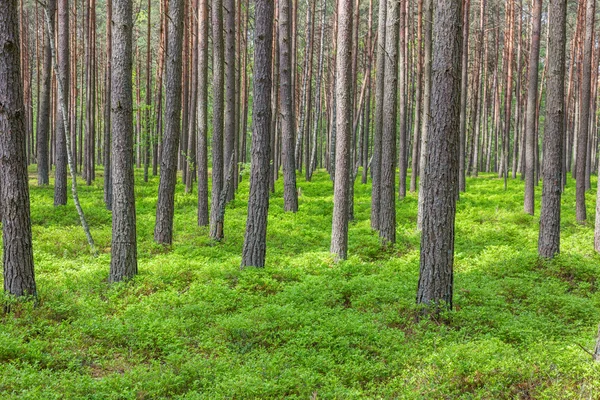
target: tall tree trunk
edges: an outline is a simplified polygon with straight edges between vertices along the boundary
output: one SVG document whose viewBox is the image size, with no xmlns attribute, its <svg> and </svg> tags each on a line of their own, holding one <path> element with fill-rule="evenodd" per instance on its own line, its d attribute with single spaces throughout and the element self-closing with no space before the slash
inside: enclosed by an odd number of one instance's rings
<svg viewBox="0 0 600 400">
<path fill-rule="evenodd" d="M 292 73 L 290 41 L 290 0 L 280 0 L 279 5 L 279 40 L 280 62 L 280 86 L 282 138 L 282 149 L 284 184 L 284 211 L 298 212 L 298 199 L 296 185 L 295 160 L 294 153 L 295 122 L 294 105 L 294 95 L 292 89 Z"/>
<path fill-rule="evenodd" d="M 105 91 L 104 114 L 104 201 L 107 209 L 112 211 L 112 200 L 113 192 L 112 177 L 111 154 L 111 93 L 112 79 L 111 75 L 112 53 L 112 0 L 107 0 L 106 4 L 107 12 L 107 20 L 106 27 L 107 31 L 106 42 L 106 53 L 107 61 L 105 75 Z M 121 15 L 117 18 L 124 18 Z M 121 129 L 121 127 L 116 127 L 116 129 Z M 120 7 L 126 7 L 124 4 Z"/>
<path fill-rule="evenodd" d="M 210 235 L 212 239 L 219 240 L 223 238 L 223 226 L 218 222 L 219 210 L 219 200 L 221 196 L 221 191 L 223 187 L 223 172 L 224 168 L 223 151 L 224 107 L 224 71 L 223 26 L 223 0 L 213 0 L 212 7 L 212 21 L 213 33 L 212 37 L 213 45 L 213 119 L 212 142 L 212 191 L 210 217 Z"/>
<path fill-rule="evenodd" d="M 146 41 L 147 39 L 146 56 L 146 105 L 145 116 L 146 122 L 144 140 L 144 182 L 148 182 L 149 174 L 149 168 L 151 153 L 151 139 L 152 133 L 151 126 L 151 118 L 152 110 L 151 112 L 152 100 L 152 76 L 151 61 L 152 57 L 151 52 L 151 5 L 152 1 L 148 0 L 147 7 L 147 34 Z"/>
<path fill-rule="evenodd" d="M 38 101 L 39 105 L 37 124 L 37 161 L 38 185 L 49 185 L 49 141 L 50 119 L 50 104 L 51 86 L 52 64 L 50 45 L 51 38 L 46 34 L 44 37 L 44 49 L 42 86 Z M 51 24 L 54 24 L 54 17 L 56 6 L 55 0 L 48 0 L 46 4 L 51 20 Z"/>
<path fill-rule="evenodd" d="M 136 218 L 134 184 L 133 151 L 133 127 L 132 54 L 133 11 L 132 0 L 113 0 L 115 9 L 114 20 L 114 34 L 112 38 L 112 46 L 115 50 L 112 54 L 114 69 L 111 74 L 111 111 L 114 128 L 112 142 L 112 162 L 113 206 L 111 260 L 109 282 L 116 282 L 133 277 L 137 272 Z"/>
<path fill-rule="evenodd" d="M 331 244 L 330 252 L 339 260 L 347 258 L 348 244 L 348 226 L 349 190 L 351 169 L 350 160 L 352 133 L 352 63 L 352 32 L 353 0 L 338 0 L 337 12 L 337 41 L 336 64 L 337 75 L 336 79 L 337 113 L 336 121 L 337 125 L 335 178 L 334 183 L 334 202 Z"/>
<path fill-rule="evenodd" d="M 538 117 L 537 112 L 538 70 L 540 47 L 541 16 L 542 12 L 542 0 L 533 0 L 532 31 L 531 44 L 529 58 L 528 86 L 527 100 L 525 142 L 526 153 L 525 164 L 525 190 L 524 207 L 525 211 L 533 216 L 535 207 L 535 193 L 534 189 L 535 181 L 535 142 L 537 141 L 535 129 Z"/>
<path fill-rule="evenodd" d="M 422 39 L 422 18 L 423 0 L 418 0 L 418 8 L 417 37 L 415 45 L 416 46 L 417 68 L 415 104 L 415 118 L 413 126 L 413 137 L 412 160 L 411 166 L 412 170 L 410 185 L 410 192 L 414 193 L 417 188 L 417 178 L 419 175 L 419 160 L 420 162 L 419 152 L 420 137 L 419 135 L 421 124 L 422 88 L 422 81 L 423 75 L 422 70 L 423 66 Z"/>
<path fill-rule="evenodd" d="M 198 25 L 199 52 L 198 57 L 198 109 L 197 113 L 198 121 L 198 131 L 197 150 L 198 166 L 197 170 L 198 196 L 198 226 L 207 226 L 209 223 L 208 208 L 208 148 L 207 144 L 208 122 L 208 27 L 209 23 L 208 6 L 208 0 L 199 0 Z"/>
<path fill-rule="evenodd" d="M 250 180 L 250 191 L 248 205 L 248 215 L 242 255 L 241 267 L 253 266 L 258 267 L 264 267 L 266 251 L 266 235 L 269 200 L 269 175 L 271 111 L 272 69 L 271 59 L 273 42 L 274 7 L 273 0 L 256 0 L 256 22 L 254 46 L 255 51 L 254 56 L 255 63 L 254 70 L 254 83 L 252 151 L 252 164 Z"/>
<path fill-rule="evenodd" d="M 560 251 L 560 215 L 562 168 L 562 148 L 563 144 L 562 135 L 564 128 L 565 102 L 564 89 L 565 67 L 566 15 L 566 0 L 550 0 L 549 7 L 549 22 L 550 30 L 549 34 L 546 112 L 543 147 L 543 185 L 538 247 L 538 252 L 541 257 L 552 258 Z"/>
<path fill-rule="evenodd" d="M 225 94 L 224 125 L 224 159 L 229 160 L 234 151 L 234 146 L 236 133 L 235 114 L 235 84 L 236 80 L 235 73 L 235 0 L 224 0 L 225 41 L 225 51 L 224 55 L 225 69 Z M 232 186 L 227 194 L 227 201 L 231 201 L 234 197 L 235 193 Z M 238 168 L 234 168 L 234 176 L 237 169 Z"/>
<path fill-rule="evenodd" d="M 54 204 L 56 206 L 65 205 L 67 200 L 67 154 L 64 125 L 57 122 L 56 139 Z M 69 85 L 69 30 L 68 7 L 68 0 L 58 0 L 58 37 L 57 41 L 58 45 L 58 66 L 60 78 L 64 83 L 67 88 Z M 62 105 L 58 104 L 56 108 L 58 116 L 55 119 L 60 120 L 61 109 Z M 68 103 L 68 94 L 65 93 L 66 98 Z"/>
<path fill-rule="evenodd" d="M 400 198 L 406 197 L 406 185 L 408 162 L 408 146 L 407 133 L 408 129 L 407 122 L 407 94 L 408 62 L 405 49 L 408 45 L 408 38 L 406 34 L 407 16 L 407 6 L 408 0 L 401 0 L 400 5 L 401 9 L 400 24 L 400 41 L 399 64 L 400 72 L 399 76 L 400 98 L 399 129 L 400 127 L 399 157 L 398 161 L 399 165 L 399 190 L 398 194 Z"/>
<path fill-rule="evenodd" d="M 0 175 L 0 213 L 2 220 L 4 292 L 16 296 L 37 295 L 34 273 L 34 267 L 30 213 L 30 204 L 27 167 L 25 116 L 23 112 L 23 98 L 21 76 L 17 0 L 0 1 L 0 77 L 0 105 Z"/>
<path fill-rule="evenodd" d="M 589 122 L 590 118 L 591 75 L 592 55 L 592 44 L 594 35 L 595 0 L 587 0 L 586 23 L 584 48 L 581 92 L 580 117 L 580 128 L 578 134 L 577 159 L 576 182 L 576 218 L 578 223 L 583 223 L 587 220 L 585 200 L 585 182 L 587 162 Z"/>
<path fill-rule="evenodd" d="M 422 174 L 424 198 L 423 228 L 421 238 L 420 271 L 417 295 L 417 303 L 434 306 L 438 309 L 442 307 L 452 308 L 453 292 L 454 228 L 459 168 L 458 164 L 461 90 L 461 0 L 441 0 L 437 2 L 434 21 L 434 59 L 432 67 L 432 109 L 437 111 L 431 121 L 429 142 L 430 148 L 428 153 L 426 167 Z"/>
<path fill-rule="evenodd" d="M 173 233 L 174 199 L 177 169 L 177 153 L 181 129 L 182 55 L 184 7 L 183 0 L 169 0 L 168 21 L 168 42 L 166 72 L 166 94 L 165 131 L 163 141 L 159 188 L 154 239 L 158 244 L 171 244 Z"/>
</svg>

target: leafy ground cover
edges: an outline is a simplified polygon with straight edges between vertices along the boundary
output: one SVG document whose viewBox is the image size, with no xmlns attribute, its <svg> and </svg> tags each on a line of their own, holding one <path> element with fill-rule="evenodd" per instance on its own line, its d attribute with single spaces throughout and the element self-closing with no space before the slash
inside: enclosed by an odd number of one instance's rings
<svg viewBox="0 0 600 400">
<path fill-rule="evenodd" d="M 562 253 L 554 262 L 541 262 L 536 255 L 540 189 L 535 217 L 522 213 L 523 181 L 511 180 L 505 193 L 502 181 L 490 174 L 467 180 L 468 193 L 462 195 L 457 214 L 454 310 L 434 320 L 418 320 L 415 299 L 419 265 L 419 236 L 416 230 L 417 197 L 414 193 L 397 203 L 397 246 L 382 251 L 376 234 L 370 230 L 370 185 L 355 184 L 355 220 L 350 227 L 349 260 L 335 265 L 329 253 L 333 188 L 326 172 L 317 173 L 309 184 L 300 178 L 300 211 L 296 214 L 283 213 L 282 182 L 278 183 L 269 209 L 267 264 L 265 269 L 239 269 L 245 224 L 248 183 L 246 178 L 227 210 L 223 243 L 210 242 L 207 229 L 196 227 L 196 197 L 177 185 L 174 244 L 168 250 L 152 243 L 158 177 L 145 184 L 137 170 L 136 184 L 139 258 L 139 274 L 133 281 L 112 286 L 107 283 L 110 249 L 111 219 L 102 202 L 102 180 L 89 187 L 82 186 L 80 196 L 101 255 L 91 257 L 72 202 L 60 209 L 52 206 L 52 187 L 36 187 L 31 180 L 32 219 L 39 304 L 17 303 L 0 320 L 0 397 L 24 399 L 285 398 L 522 399 L 600 398 L 600 369 L 580 347 L 593 348 L 600 311 L 600 257 L 593 252 L 593 224 L 576 225 L 574 182 L 570 182 L 563 198 Z M 590 191 L 587 204 L 592 222 L 595 197 Z"/>
</svg>

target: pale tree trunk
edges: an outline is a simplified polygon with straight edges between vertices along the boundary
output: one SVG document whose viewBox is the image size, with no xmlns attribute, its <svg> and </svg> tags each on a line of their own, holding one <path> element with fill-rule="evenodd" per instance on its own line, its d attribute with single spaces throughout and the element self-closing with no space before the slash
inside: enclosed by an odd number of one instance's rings
<svg viewBox="0 0 600 400">
<path fill-rule="evenodd" d="M 399 187 L 398 194 L 400 198 L 406 197 L 406 185 L 408 161 L 408 146 L 407 133 L 408 129 L 407 122 L 407 94 L 408 62 L 405 50 L 407 46 L 408 40 L 406 33 L 406 28 L 407 6 L 408 0 L 401 0 L 400 5 L 401 9 L 400 16 L 400 40 L 399 63 L 400 72 L 399 75 L 400 99 L 399 124 L 400 131 L 399 148 L 399 156 L 398 160 L 399 166 Z"/>
<path fill-rule="evenodd" d="M 113 124 L 112 151 L 113 161 L 112 165 L 113 205 L 111 259 L 109 282 L 116 282 L 134 277 L 137 272 L 136 218 L 135 203 L 133 157 L 133 100 L 131 74 L 132 76 L 132 49 L 133 9 L 132 0 L 113 0 L 115 11 L 113 20 L 115 29 L 112 39 L 112 46 L 114 50 L 112 54 L 114 69 L 111 73 L 111 111 Z"/>
<path fill-rule="evenodd" d="M 550 30 L 549 34 L 546 112 L 543 147 L 543 185 L 538 247 L 538 254 L 544 258 L 552 258 L 560 251 L 560 215 L 562 180 L 561 162 L 563 154 L 562 149 L 563 144 L 562 135 L 564 128 L 565 104 L 564 88 L 565 68 L 566 14 L 566 0 L 550 0 L 549 7 L 549 22 Z M 600 223 L 595 226 L 600 227 Z"/>
<path fill-rule="evenodd" d="M 434 59 L 432 67 L 432 92 L 431 108 L 437 111 L 431 120 L 429 142 L 430 148 L 427 158 L 426 167 L 423 173 L 424 209 L 423 226 L 421 238 L 420 271 L 417 295 L 417 303 L 432 306 L 438 309 L 442 307 L 452 308 L 453 292 L 454 228 L 459 168 L 458 164 L 461 90 L 461 0 L 441 0 L 437 2 L 434 23 Z"/>
<path fill-rule="evenodd" d="M 336 143 L 336 159 L 334 185 L 334 202 L 331 244 L 330 251 L 334 256 L 336 260 L 346 259 L 348 248 L 348 224 L 349 190 L 351 169 L 350 160 L 352 133 L 352 66 L 352 32 L 353 0 L 338 0 L 337 13 L 337 39 L 336 68 L 337 72 L 336 85 L 337 106 L 336 111 L 337 134 Z"/>
<path fill-rule="evenodd" d="M 256 0 L 256 22 L 254 48 L 254 83 L 252 151 L 252 164 L 250 182 L 250 191 L 248 203 L 248 212 L 241 264 L 242 268 L 249 266 L 264 267 L 266 251 L 266 235 L 269 200 L 269 174 L 271 115 L 272 66 L 271 59 L 273 40 L 274 5 L 272 0 Z"/>
</svg>

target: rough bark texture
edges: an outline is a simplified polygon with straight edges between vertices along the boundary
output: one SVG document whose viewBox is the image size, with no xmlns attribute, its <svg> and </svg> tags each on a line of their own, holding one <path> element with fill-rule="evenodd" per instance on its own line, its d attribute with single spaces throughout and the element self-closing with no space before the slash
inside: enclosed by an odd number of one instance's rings
<svg viewBox="0 0 600 400">
<path fill-rule="evenodd" d="M 113 190 L 111 164 L 111 113 L 112 101 L 111 103 L 112 85 L 111 71 L 112 59 L 112 0 L 107 0 L 106 4 L 107 12 L 107 48 L 106 50 L 107 62 L 105 74 L 105 87 L 104 120 L 104 199 L 105 205 L 108 210 L 112 210 L 112 202 Z"/>
<path fill-rule="evenodd" d="M 330 250 L 337 260 L 347 259 L 348 239 L 348 226 L 349 190 L 351 169 L 350 160 L 352 133 L 352 71 L 351 67 L 352 59 L 352 30 L 353 0 L 338 0 L 338 9 L 337 22 L 338 26 L 337 39 L 336 68 L 337 72 L 336 83 L 336 94 L 337 100 L 336 115 L 336 157 L 334 187 L 334 201 L 331 245 Z"/>
<path fill-rule="evenodd" d="M 38 185 L 49 185 L 49 140 L 50 118 L 50 104 L 51 86 L 52 64 L 49 34 L 44 35 L 44 52 L 41 89 L 39 97 L 39 108 L 37 122 L 37 165 Z M 56 0 L 47 0 L 46 5 L 48 9 L 52 24 L 54 24 L 54 17 L 56 4 Z"/>
<path fill-rule="evenodd" d="M 535 141 L 537 140 L 535 130 L 537 119 L 538 66 L 540 49 L 540 39 L 542 4 L 542 0 L 534 0 L 533 5 L 531 48 L 530 46 L 528 83 L 526 119 L 525 142 L 525 187 L 524 208 L 525 212 L 533 215 L 535 208 Z"/>
<path fill-rule="evenodd" d="M 111 76 L 112 98 L 111 111 L 113 124 L 112 139 L 112 167 L 113 203 L 111 261 L 109 282 L 115 282 L 134 277 L 137 272 L 136 219 L 134 185 L 133 154 L 133 120 L 132 75 L 132 33 L 133 29 L 132 8 L 132 0 L 113 0 L 114 14 L 112 22 L 114 29 L 112 40 L 113 51 L 112 58 L 112 71 Z"/>
<path fill-rule="evenodd" d="M 400 73 L 399 76 L 400 100 L 399 123 L 400 134 L 399 143 L 399 189 L 398 194 L 400 198 L 406 197 L 406 183 L 408 162 L 407 117 L 407 84 L 408 64 L 405 55 L 406 44 L 408 39 L 405 34 L 406 30 L 406 4 L 407 0 L 400 0 L 401 11 L 400 22 L 400 39 L 399 62 Z"/>
<path fill-rule="evenodd" d="M 0 199 L 0 213 L 2 217 L 3 263 L 4 291 L 15 296 L 37 295 L 34 272 L 28 179 L 26 155 L 26 141 L 25 118 L 21 80 L 18 13 L 16 0 L 0 1 Z"/>
<path fill-rule="evenodd" d="M 467 109 L 468 87 L 468 54 L 469 32 L 469 24 L 470 20 L 469 16 L 470 10 L 470 0 L 463 0 L 463 21 L 462 44 L 462 61 L 461 102 L 460 124 L 459 163 L 459 191 L 464 192 L 466 191 L 466 170 L 465 166 L 466 154 L 466 131 Z"/>
<path fill-rule="evenodd" d="M 594 31 L 595 0 L 587 0 L 586 21 L 585 39 L 583 53 L 583 65 L 581 91 L 580 120 L 577 143 L 576 188 L 576 218 L 578 223 L 583 223 L 587 220 L 585 197 L 585 179 L 587 163 L 589 122 L 590 108 L 591 82 L 592 46 Z"/>
<path fill-rule="evenodd" d="M 280 0 L 279 7 L 279 40 L 280 62 L 280 87 L 281 109 L 282 148 L 284 190 L 284 210 L 295 212 L 298 210 L 298 199 L 296 185 L 295 162 L 294 151 L 295 121 L 292 86 L 291 46 L 290 30 L 291 26 L 290 19 L 290 0 Z"/>
<path fill-rule="evenodd" d="M 208 0 L 200 0 L 199 5 L 198 32 L 199 43 L 198 66 L 198 108 L 197 112 L 198 124 L 197 154 L 198 164 L 197 172 L 198 194 L 198 226 L 206 226 L 209 224 L 208 207 L 208 151 L 207 143 L 208 121 L 208 53 Z"/>
<path fill-rule="evenodd" d="M 224 62 L 223 39 L 223 4 L 222 0 L 213 0 L 212 7 L 213 75 L 213 118 L 212 141 L 212 185 L 210 219 L 210 235 L 213 240 L 221 240 L 223 232 L 219 230 L 217 221 L 219 212 L 219 202 L 221 191 L 223 187 L 223 170 L 224 166 L 223 153 L 224 103 Z"/>
<path fill-rule="evenodd" d="M 420 272 L 417 296 L 417 303 L 429 305 L 452 307 L 454 243 L 454 224 L 457 198 L 459 142 L 462 40 L 461 35 L 461 0 L 442 0 L 437 2 L 434 23 L 434 35 L 436 39 L 433 53 L 431 103 L 432 114 L 429 137 L 430 149 L 428 153 L 426 167 L 423 173 L 424 209 L 421 242 Z"/>
<path fill-rule="evenodd" d="M 225 40 L 225 80 L 224 141 L 224 159 L 229 160 L 234 151 L 234 146 L 236 133 L 235 114 L 235 85 L 236 81 L 235 72 L 235 0 L 224 0 Z M 227 194 L 228 202 L 234 198 L 234 191 L 232 186 Z M 268 59 L 272 58 L 269 54 Z"/>
<path fill-rule="evenodd" d="M 387 1 L 386 24 L 384 93 L 383 106 L 383 122 L 381 152 L 380 195 L 379 234 L 384 244 L 393 244 L 396 240 L 395 181 L 396 159 L 397 113 L 398 46 L 399 6 L 399 1 Z"/>
<path fill-rule="evenodd" d="M 168 44 L 166 66 L 166 94 L 165 117 L 165 130 L 162 145 L 162 156 L 160 172 L 160 178 L 154 239 L 157 243 L 166 244 L 172 244 L 174 207 L 174 201 L 177 167 L 177 153 L 181 130 L 181 119 L 182 61 L 183 23 L 184 14 L 183 0 L 169 0 L 168 21 Z"/>
<path fill-rule="evenodd" d="M 68 0 L 58 0 L 58 13 L 57 30 L 58 42 L 57 61 L 60 78 L 65 88 L 69 87 L 70 70 L 69 63 L 69 27 Z M 65 205 L 67 201 L 67 154 L 65 132 L 65 128 L 61 122 L 57 123 L 56 136 L 55 165 L 55 179 L 54 206 Z M 56 106 L 57 113 L 56 120 L 61 121 L 61 103 Z M 68 104 L 68 93 L 64 92 L 65 104 Z M 64 111 L 68 114 L 68 110 Z"/>
<path fill-rule="evenodd" d="M 371 208 L 371 228 L 375 230 L 379 230 L 380 214 L 380 185 L 381 163 L 381 148 L 383 120 L 384 79 L 385 69 L 385 44 L 386 22 L 386 13 L 387 11 L 386 0 L 380 0 L 379 4 L 378 21 L 377 55 L 376 62 L 376 82 L 375 105 L 374 131 L 372 164 L 372 185 Z"/>
<path fill-rule="evenodd" d="M 266 250 L 266 235 L 269 198 L 269 176 L 271 113 L 271 89 L 272 79 L 271 74 L 272 68 L 271 57 L 273 42 L 274 5 L 272 0 L 256 0 L 256 28 L 254 44 L 254 77 L 253 122 L 250 187 L 248 206 L 248 212 L 241 264 L 242 268 L 247 266 L 264 267 Z"/>
<path fill-rule="evenodd" d="M 549 7 L 549 24 L 551 28 L 549 33 L 546 112 L 543 147 L 543 167 L 542 171 L 543 183 L 538 250 L 540 256 L 546 258 L 553 258 L 560 250 L 560 215 L 562 167 L 563 132 L 565 124 L 565 98 L 564 93 L 565 61 L 566 21 L 566 0 L 550 0 Z"/>
</svg>

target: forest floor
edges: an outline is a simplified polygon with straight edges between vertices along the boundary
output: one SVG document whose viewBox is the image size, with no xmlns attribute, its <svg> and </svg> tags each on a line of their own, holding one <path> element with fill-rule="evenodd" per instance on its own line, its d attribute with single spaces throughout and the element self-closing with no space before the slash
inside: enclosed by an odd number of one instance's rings
<svg viewBox="0 0 600 400">
<path fill-rule="evenodd" d="M 245 225 L 248 181 L 246 176 L 233 202 L 227 207 L 224 242 L 210 242 L 207 228 L 196 227 L 196 194 L 185 194 L 182 184 L 177 185 L 173 247 L 166 249 L 152 243 L 158 178 L 143 183 L 141 171 L 136 172 L 139 275 L 131 282 L 109 286 L 107 281 L 110 259 L 111 217 L 102 204 L 102 179 L 90 187 L 80 186 L 80 197 L 101 255 L 92 258 L 71 199 L 67 207 L 53 208 L 53 187 L 36 187 L 32 169 L 31 190 L 34 253 L 40 304 L 15 303 L 10 314 L 0 315 L 0 398 L 31 399 L 277 398 L 526 399 L 600 399 L 600 368 L 580 346 L 592 350 L 600 317 L 600 258 L 593 251 L 593 222 L 581 227 L 575 221 L 575 183 L 570 180 L 563 199 L 561 256 L 549 263 L 537 259 L 540 187 L 536 188 L 536 214 L 533 218 L 522 211 L 524 183 L 511 179 L 505 193 L 502 181 L 490 174 L 468 179 L 468 193 L 461 195 L 456 220 L 454 309 L 435 320 L 419 320 L 415 300 L 419 269 L 419 236 L 416 231 L 417 195 L 411 194 L 397 204 L 397 246 L 383 251 L 370 227 L 370 185 L 355 184 L 355 221 L 350 225 L 349 260 L 335 265 L 329 253 L 332 207 L 332 185 L 327 174 L 320 171 L 309 184 L 299 177 L 302 194 L 298 214 L 283 213 L 282 180 L 278 182 L 269 210 L 266 268 L 239 270 Z M 589 222 L 594 220 L 595 189 L 587 197 Z"/>
</svg>

